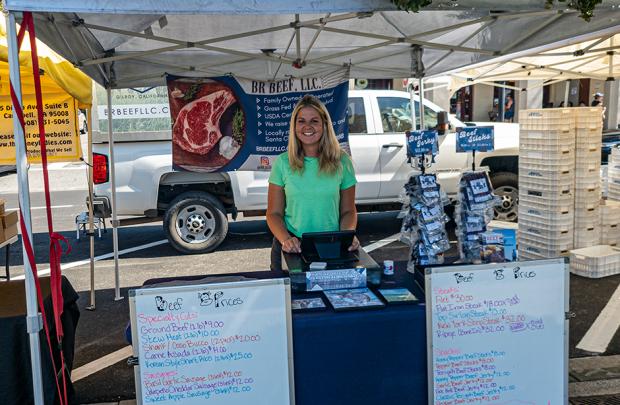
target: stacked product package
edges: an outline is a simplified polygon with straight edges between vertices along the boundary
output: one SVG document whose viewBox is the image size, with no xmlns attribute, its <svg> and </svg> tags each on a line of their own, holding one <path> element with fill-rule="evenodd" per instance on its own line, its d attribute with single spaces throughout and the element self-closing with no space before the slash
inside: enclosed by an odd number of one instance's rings
<svg viewBox="0 0 620 405">
<path fill-rule="evenodd" d="M 489 178 L 485 171 L 469 171 L 463 173 L 459 186 L 459 194 L 455 211 L 455 219 L 457 226 L 457 236 L 461 261 L 468 263 L 479 263 L 483 261 L 504 261 L 493 257 L 501 252 L 503 256 L 503 240 L 497 240 L 501 235 L 487 232 L 487 224 L 495 217 L 493 208 L 499 200 L 494 196 Z"/>
<path fill-rule="evenodd" d="M 443 254 L 450 248 L 449 241 L 445 226 L 448 219 L 444 212 L 443 205 L 445 198 L 434 174 L 419 174 L 411 176 L 405 187 L 407 199 L 404 207 L 406 211 L 401 231 L 401 240 L 409 244 L 411 248 L 408 271 L 415 272 L 415 265 L 425 265 L 442 264 L 444 260 Z"/>
<path fill-rule="evenodd" d="M 608 180 L 607 186 L 608 192 L 608 198 L 616 201 L 620 201 L 620 147 L 616 146 L 612 148 L 609 158 L 607 178 Z"/>
<path fill-rule="evenodd" d="M 574 109 L 539 109 L 521 111 L 519 115 L 520 131 L 519 188 L 519 203 L 518 212 L 519 223 L 518 240 L 520 259 L 541 259 L 566 255 L 573 248 L 574 224 L 575 150 L 575 122 L 573 116 Z"/>
<path fill-rule="evenodd" d="M 574 249 L 593 246 L 599 243 L 601 229 L 600 216 L 601 184 L 601 164 L 602 124 L 602 109 L 598 107 L 573 108 L 573 114 L 575 121 L 575 207 L 574 230 Z"/>
</svg>

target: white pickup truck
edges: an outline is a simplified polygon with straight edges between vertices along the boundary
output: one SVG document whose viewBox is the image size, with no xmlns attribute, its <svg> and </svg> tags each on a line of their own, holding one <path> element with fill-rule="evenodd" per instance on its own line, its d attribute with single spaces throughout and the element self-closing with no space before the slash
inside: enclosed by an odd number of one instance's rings
<svg viewBox="0 0 620 405">
<path fill-rule="evenodd" d="M 172 171 L 171 140 L 162 141 L 118 142 L 114 143 L 117 214 L 157 218 L 163 216 L 163 225 L 172 246 L 183 253 L 202 253 L 214 250 L 225 239 L 228 228 L 228 213 L 234 220 L 241 211 L 245 216 L 264 212 L 267 202 L 268 172 L 239 171 L 222 173 L 199 173 Z M 386 90 L 351 90 L 349 94 L 348 112 L 350 145 L 358 183 L 356 189 L 356 202 L 361 210 L 397 203 L 403 187 L 414 169 L 407 163 L 405 131 L 411 129 L 410 96 L 405 92 Z M 503 205 L 497 209 L 497 218 L 504 220 L 515 220 L 517 214 L 518 160 L 519 138 L 518 124 L 495 124 L 495 152 L 476 153 L 476 166 L 487 166 L 497 194 L 503 195 Z M 465 125 L 450 115 L 450 130 L 439 138 L 440 149 L 432 170 L 436 172 L 442 187 L 451 198 L 456 195 L 460 173 L 472 166 L 472 155 L 467 153 L 456 153 L 454 128 Z M 95 163 L 95 194 L 109 200 L 111 193 L 107 164 L 108 144 L 94 144 Z M 425 99 L 424 124 L 427 129 L 436 126 L 439 107 Z M 419 104 L 415 97 L 416 115 L 419 124 Z"/>
</svg>

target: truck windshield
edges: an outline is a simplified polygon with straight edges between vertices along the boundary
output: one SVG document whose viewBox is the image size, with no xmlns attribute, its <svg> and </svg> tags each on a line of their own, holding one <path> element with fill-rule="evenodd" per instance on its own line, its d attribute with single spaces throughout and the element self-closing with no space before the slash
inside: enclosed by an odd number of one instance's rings
<svg viewBox="0 0 620 405">
<path fill-rule="evenodd" d="M 381 117 L 382 124 L 384 132 L 404 132 L 411 129 L 411 123 L 410 100 L 400 97 L 378 97 L 377 100 Z M 437 123 L 437 112 L 425 107 L 424 112 L 425 119 L 424 120 L 425 128 L 430 129 L 436 127 Z M 419 127 L 420 120 L 419 107 L 419 101 L 414 101 L 416 116 L 416 126 Z"/>
</svg>

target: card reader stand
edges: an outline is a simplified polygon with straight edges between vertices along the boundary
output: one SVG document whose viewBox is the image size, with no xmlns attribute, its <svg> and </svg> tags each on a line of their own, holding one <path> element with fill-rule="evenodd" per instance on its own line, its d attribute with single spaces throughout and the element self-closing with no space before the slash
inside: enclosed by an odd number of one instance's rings
<svg viewBox="0 0 620 405">
<path fill-rule="evenodd" d="M 303 260 L 300 254 L 282 252 L 282 265 L 283 271 L 288 273 L 291 280 L 292 289 L 298 291 L 305 291 L 306 272 L 313 271 L 308 263 Z M 336 265 L 327 263 L 326 270 L 349 268 L 362 267 L 367 268 L 367 283 L 370 285 L 379 285 L 381 281 L 381 269 L 380 265 L 376 263 L 372 257 L 360 247 L 358 251 L 359 260 L 354 262 Z"/>
</svg>

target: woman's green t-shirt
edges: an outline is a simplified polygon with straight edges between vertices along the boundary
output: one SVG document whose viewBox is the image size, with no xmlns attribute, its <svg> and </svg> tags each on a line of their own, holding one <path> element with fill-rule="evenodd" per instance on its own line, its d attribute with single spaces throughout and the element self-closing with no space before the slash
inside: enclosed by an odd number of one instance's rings
<svg viewBox="0 0 620 405">
<path fill-rule="evenodd" d="M 289 163 L 287 152 L 278 156 L 273 165 L 269 179 L 270 183 L 284 188 L 285 198 L 284 222 L 289 232 L 298 237 L 307 232 L 323 232 L 339 230 L 340 212 L 340 191 L 350 188 L 356 184 L 354 169 L 350 157 L 344 153 L 341 159 L 342 169 L 331 174 L 319 173 L 319 158 L 309 157 L 304 157 L 304 169 L 300 171 L 293 171 Z"/>
</svg>

